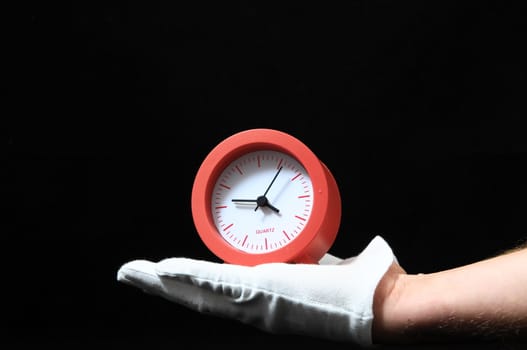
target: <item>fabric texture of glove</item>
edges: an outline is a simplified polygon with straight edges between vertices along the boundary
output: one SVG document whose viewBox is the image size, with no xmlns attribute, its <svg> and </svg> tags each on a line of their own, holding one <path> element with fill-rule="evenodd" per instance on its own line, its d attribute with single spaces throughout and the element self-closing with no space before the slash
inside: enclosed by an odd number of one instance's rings
<svg viewBox="0 0 527 350">
<path fill-rule="evenodd" d="M 372 345 L 373 299 L 377 285 L 395 259 L 391 248 L 381 236 L 376 236 L 359 255 L 343 260 L 327 254 L 318 264 L 267 263 L 252 267 L 184 258 L 170 258 L 157 262 L 134 260 L 122 265 L 117 274 L 118 281 L 137 287 L 148 293 L 157 295 L 200 312 L 237 320 L 271 333 L 283 333 L 304 335 L 338 341 L 350 341 L 366 347 Z"/>
</svg>

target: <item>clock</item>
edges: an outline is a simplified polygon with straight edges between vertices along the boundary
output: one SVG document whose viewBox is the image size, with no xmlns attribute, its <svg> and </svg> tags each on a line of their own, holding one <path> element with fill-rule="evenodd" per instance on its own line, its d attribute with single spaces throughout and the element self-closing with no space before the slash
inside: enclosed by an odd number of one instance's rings
<svg viewBox="0 0 527 350">
<path fill-rule="evenodd" d="M 278 262 L 295 263 L 317 263 L 335 242 L 341 219 L 341 198 L 336 180 L 326 165 L 300 140 L 285 132 L 273 129 L 257 128 L 242 131 L 229 136 L 214 147 L 201 163 L 194 180 L 191 196 L 192 217 L 199 236 L 208 249 L 225 263 L 251 266 L 266 263 Z"/>
</svg>

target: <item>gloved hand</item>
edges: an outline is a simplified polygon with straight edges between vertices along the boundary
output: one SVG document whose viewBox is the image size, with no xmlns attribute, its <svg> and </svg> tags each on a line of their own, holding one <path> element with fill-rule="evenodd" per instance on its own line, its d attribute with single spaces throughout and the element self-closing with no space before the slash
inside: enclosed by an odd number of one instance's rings
<svg viewBox="0 0 527 350">
<path fill-rule="evenodd" d="M 332 340 L 349 341 L 365 346 L 372 346 L 373 300 L 376 287 L 395 259 L 391 249 L 382 237 L 376 236 L 358 256 L 342 260 L 326 253 L 318 264 L 267 263 L 251 267 L 183 258 L 171 258 L 156 262 L 137 260 L 126 263 L 118 270 L 117 280 L 200 312 L 205 312 L 222 317 L 235 319 L 271 333 L 286 333 L 313 336 Z"/>
</svg>

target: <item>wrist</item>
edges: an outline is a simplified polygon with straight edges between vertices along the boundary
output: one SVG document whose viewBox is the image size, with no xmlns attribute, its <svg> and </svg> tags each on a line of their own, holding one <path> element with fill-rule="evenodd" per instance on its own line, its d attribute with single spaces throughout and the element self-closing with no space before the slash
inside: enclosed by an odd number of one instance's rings
<svg viewBox="0 0 527 350">
<path fill-rule="evenodd" d="M 397 263 L 393 263 L 389 270 L 379 283 L 375 292 L 373 306 L 374 318 L 372 328 L 373 343 L 382 344 L 407 343 L 411 342 L 411 338 L 408 334 L 413 332 L 414 325 L 415 320 L 420 317 L 417 313 L 422 312 L 421 304 L 419 306 L 418 298 L 415 294 L 416 288 L 426 276 L 421 274 L 417 275 L 408 275 Z"/>
</svg>

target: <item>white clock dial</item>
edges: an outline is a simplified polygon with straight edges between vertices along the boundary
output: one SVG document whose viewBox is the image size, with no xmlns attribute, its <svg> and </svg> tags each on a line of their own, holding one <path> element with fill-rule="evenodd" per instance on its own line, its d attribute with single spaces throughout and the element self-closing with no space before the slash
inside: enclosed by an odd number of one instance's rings
<svg viewBox="0 0 527 350">
<path fill-rule="evenodd" d="M 285 153 L 271 150 L 260 150 L 245 154 L 228 165 L 218 178 L 211 193 L 211 210 L 213 219 L 219 233 L 227 243 L 242 251 L 253 254 L 259 254 L 268 253 L 287 246 L 299 236 L 309 220 L 313 207 L 313 185 L 307 171 L 296 159 Z"/>
</svg>

